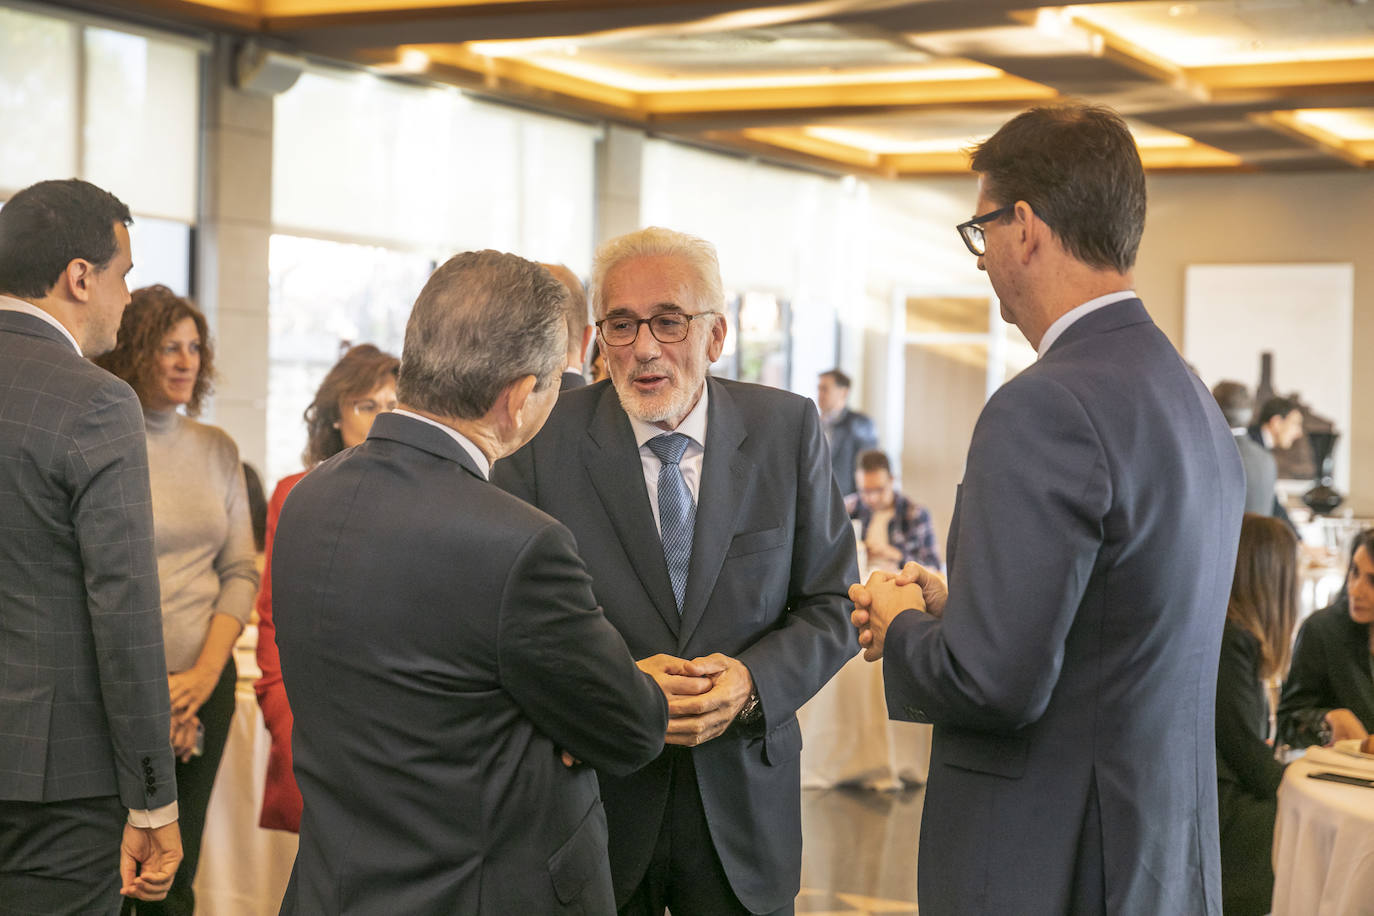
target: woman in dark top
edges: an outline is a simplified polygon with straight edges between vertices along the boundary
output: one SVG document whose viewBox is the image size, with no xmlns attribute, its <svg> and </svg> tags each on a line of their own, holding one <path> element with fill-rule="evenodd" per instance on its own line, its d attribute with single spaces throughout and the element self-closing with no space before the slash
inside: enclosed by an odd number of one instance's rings
<svg viewBox="0 0 1374 916">
<path fill-rule="evenodd" d="M 1374 529 L 1366 529 L 1355 537 L 1345 585 L 1335 604 L 1312 614 L 1301 626 L 1294 651 L 1293 664 L 1283 689 L 1278 710 L 1279 740 L 1298 748 L 1350 738 L 1365 739 L 1374 728 L 1374 540 Z"/>
<path fill-rule="evenodd" d="M 1216 733 L 1222 876 L 1223 912 L 1229 916 L 1269 913 L 1273 884 L 1271 852 L 1276 809 L 1276 791 L 1284 771 L 1267 740 L 1269 729 L 1269 705 L 1265 683 L 1280 676 L 1286 666 L 1298 599 L 1297 540 L 1288 525 L 1272 517 L 1246 514 L 1242 524 L 1234 576 L 1223 633 L 1217 680 Z"/>
</svg>

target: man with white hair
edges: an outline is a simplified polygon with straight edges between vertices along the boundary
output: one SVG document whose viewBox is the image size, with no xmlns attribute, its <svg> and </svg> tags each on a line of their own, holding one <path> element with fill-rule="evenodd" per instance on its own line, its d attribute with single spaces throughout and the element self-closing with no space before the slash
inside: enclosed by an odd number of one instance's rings
<svg viewBox="0 0 1374 916">
<path fill-rule="evenodd" d="M 844 581 L 856 571 L 853 533 L 835 486 L 818 414 L 809 400 L 775 389 L 709 378 L 706 369 L 721 353 L 726 335 L 721 282 L 714 248 L 703 240 L 658 227 L 613 239 L 596 254 L 592 287 L 598 339 L 611 379 L 563 394 L 543 432 L 495 469 L 494 480 L 572 528 L 605 614 L 626 639 L 632 653 L 669 694 L 668 749 L 650 764 L 624 776 L 600 773 L 617 904 L 622 914 L 791 913 L 800 878 L 800 730 L 794 713 L 855 651 Z"/>
</svg>

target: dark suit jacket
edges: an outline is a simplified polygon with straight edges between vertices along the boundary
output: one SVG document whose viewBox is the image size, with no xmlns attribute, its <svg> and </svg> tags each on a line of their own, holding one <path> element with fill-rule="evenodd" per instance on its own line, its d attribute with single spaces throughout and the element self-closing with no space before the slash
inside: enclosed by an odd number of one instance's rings
<svg viewBox="0 0 1374 916">
<path fill-rule="evenodd" d="M 563 766 L 560 749 L 609 772 L 626 773 L 658 755 L 666 726 L 666 700 L 651 678 L 636 669 L 623 641 L 596 606 L 589 579 L 565 527 L 482 480 L 471 457 L 445 432 L 401 414 L 379 416 L 365 443 L 322 463 L 296 485 L 284 504 L 273 545 L 273 604 L 282 674 L 294 716 L 294 770 L 304 801 L 298 854 L 282 913 L 436 914 L 611 913 L 613 905 L 603 811 L 593 770 Z"/>
<path fill-rule="evenodd" d="M 609 380 L 562 395 L 546 427 L 527 447 L 496 464 L 495 481 L 568 524 L 590 569 L 597 598 L 638 659 L 662 652 L 690 659 L 717 651 L 739 659 L 749 668 L 764 710 L 765 733 L 750 737 L 733 729 L 691 751 L 711 836 L 736 896 L 751 909 L 768 912 L 791 902 L 798 891 L 800 870 L 800 729 L 794 714 L 857 649 L 845 593 L 857 574 L 853 531 L 831 479 L 818 415 L 811 401 L 774 389 L 711 378 L 704 460 L 683 613 L 679 619 L 631 425 Z M 640 881 L 654 847 L 667 799 L 669 769 L 667 756 L 629 776 L 602 773 L 616 892 L 622 904 Z"/>
<path fill-rule="evenodd" d="M 564 370 L 560 378 L 560 391 L 565 391 L 585 386 L 588 382 L 582 373 L 569 370 Z"/>
<path fill-rule="evenodd" d="M 976 424 L 948 537 L 949 599 L 942 620 L 909 611 L 895 619 L 886 636 L 884 671 L 889 710 L 895 717 L 935 723 L 932 760 L 922 819 L 918 883 L 922 914 L 963 913 L 1218 913 L 1220 908 L 1214 710 L 1220 640 L 1242 514 L 1244 483 L 1238 452 L 1216 404 L 1136 299 L 1103 307 L 1072 324 L 1045 356 L 993 394 Z"/>
<path fill-rule="evenodd" d="M 1279 740 L 1294 747 L 1304 747 L 1317 743 L 1322 718 L 1333 708 L 1348 708 L 1358 717 L 1367 731 L 1374 732 L 1374 681 L 1371 677 L 1368 626 L 1350 619 L 1346 597 L 1342 596 L 1336 603 L 1309 616 L 1300 627 L 1289 672 L 1282 691 L 1277 712 Z"/>
<path fill-rule="evenodd" d="M 81 357 L 59 331 L 34 316 L 0 310 L 0 612 L 0 800 L 47 802 L 117 794 L 126 807 L 152 810 L 177 798 L 169 739 L 169 708 L 144 425 L 138 400 L 128 385 Z"/>
<path fill-rule="evenodd" d="M 856 492 L 855 475 L 858 456 L 861 452 L 877 448 L 877 437 L 874 423 L 867 415 L 844 408 L 830 432 L 829 443 L 833 472 L 842 496 L 847 496 Z"/>
</svg>

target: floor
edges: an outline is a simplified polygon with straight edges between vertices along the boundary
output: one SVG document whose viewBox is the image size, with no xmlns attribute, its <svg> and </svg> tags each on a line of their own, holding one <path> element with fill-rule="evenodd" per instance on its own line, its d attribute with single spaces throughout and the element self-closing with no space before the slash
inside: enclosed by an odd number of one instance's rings
<svg viewBox="0 0 1374 916">
<path fill-rule="evenodd" d="M 913 916 L 917 913 L 916 896 L 917 845 L 924 790 L 918 787 L 898 792 L 840 788 L 802 791 L 803 854 L 801 888 L 795 911 L 806 916 Z"/>
</svg>

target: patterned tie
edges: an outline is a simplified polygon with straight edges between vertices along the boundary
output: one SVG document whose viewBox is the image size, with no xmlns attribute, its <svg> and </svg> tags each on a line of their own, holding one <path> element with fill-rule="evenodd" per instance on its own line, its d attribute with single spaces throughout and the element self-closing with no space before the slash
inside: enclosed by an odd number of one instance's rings
<svg viewBox="0 0 1374 916">
<path fill-rule="evenodd" d="M 661 541 L 679 614 L 682 610 L 691 555 L 695 508 L 690 491 L 678 465 L 690 440 L 684 434 L 670 433 L 651 438 L 646 444 L 661 462 L 657 486 Z"/>
</svg>

